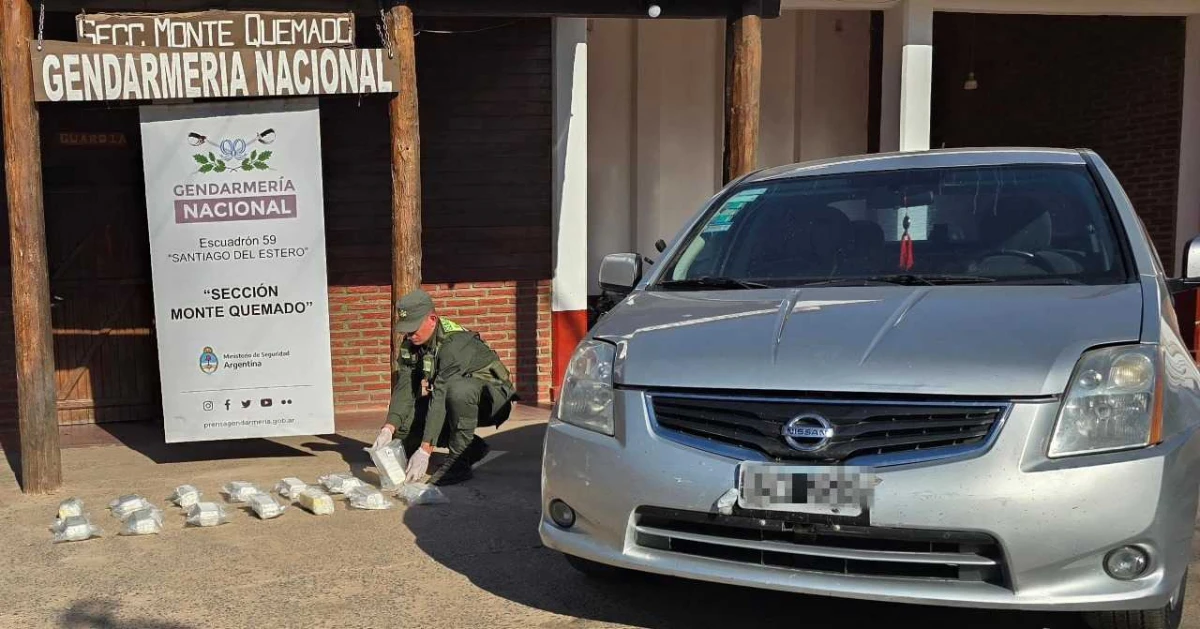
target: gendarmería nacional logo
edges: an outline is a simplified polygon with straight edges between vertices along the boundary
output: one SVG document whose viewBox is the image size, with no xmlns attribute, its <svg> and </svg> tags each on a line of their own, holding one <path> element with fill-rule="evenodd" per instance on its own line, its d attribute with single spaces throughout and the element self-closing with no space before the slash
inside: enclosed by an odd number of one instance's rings
<svg viewBox="0 0 1200 629">
<path fill-rule="evenodd" d="M 244 172 L 270 170 L 268 160 L 273 156 L 273 151 L 252 149 L 255 144 L 270 145 L 276 140 L 276 133 L 273 129 L 269 128 L 250 138 L 228 138 L 215 141 L 204 135 L 191 131 L 187 137 L 188 144 L 194 147 L 210 146 L 214 149 L 206 153 L 195 153 L 192 158 L 199 164 L 198 172 L 205 173 Z"/>
</svg>

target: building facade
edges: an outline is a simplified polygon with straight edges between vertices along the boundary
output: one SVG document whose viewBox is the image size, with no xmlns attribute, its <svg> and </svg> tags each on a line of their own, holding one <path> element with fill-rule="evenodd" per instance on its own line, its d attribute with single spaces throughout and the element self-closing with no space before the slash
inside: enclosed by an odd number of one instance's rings
<svg viewBox="0 0 1200 629">
<path fill-rule="evenodd" d="M 1200 2 L 1184 0 L 785 0 L 780 18 L 764 21 L 759 166 L 766 167 L 806 160 L 881 151 L 974 146 L 1046 146 L 1094 148 L 1119 175 L 1157 247 L 1166 269 L 1177 269 L 1183 245 L 1200 232 L 1200 20 Z M 724 25 L 718 22 L 661 21 L 593 19 L 589 36 L 589 292 L 594 302 L 600 291 L 595 279 L 600 261 L 607 252 L 638 251 L 652 258 L 656 239 L 668 239 L 721 186 L 720 165 Z"/>
</svg>

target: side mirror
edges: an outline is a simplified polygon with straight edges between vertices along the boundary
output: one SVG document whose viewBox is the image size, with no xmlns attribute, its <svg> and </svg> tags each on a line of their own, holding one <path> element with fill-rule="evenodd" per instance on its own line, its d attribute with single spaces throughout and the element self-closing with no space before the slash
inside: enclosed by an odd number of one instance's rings
<svg viewBox="0 0 1200 629">
<path fill-rule="evenodd" d="M 655 249 L 660 253 L 661 253 L 666 249 L 667 245 L 665 241 L 659 238 L 654 244 Z"/>
<path fill-rule="evenodd" d="M 1182 266 L 1182 277 L 1171 281 L 1170 286 L 1173 292 L 1180 292 L 1200 287 L 1200 235 L 1190 241 L 1183 253 Z"/>
<path fill-rule="evenodd" d="M 642 275 L 642 257 L 635 253 L 608 254 L 602 261 L 599 273 L 599 283 L 602 289 L 621 294 L 627 294 L 640 282 Z"/>
</svg>

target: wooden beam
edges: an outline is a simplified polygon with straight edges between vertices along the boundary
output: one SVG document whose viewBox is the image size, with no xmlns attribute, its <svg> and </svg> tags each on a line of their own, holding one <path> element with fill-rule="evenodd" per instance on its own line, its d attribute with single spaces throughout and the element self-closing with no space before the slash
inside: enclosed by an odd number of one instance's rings
<svg viewBox="0 0 1200 629">
<path fill-rule="evenodd" d="M 762 36 L 761 17 L 754 11 L 758 8 L 752 3 L 748 3 L 743 8 L 728 19 L 726 31 L 725 114 L 724 182 L 727 183 L 757 168 L 760 115 L 761 70 L 762 60 Z"/>
<path fill-rule="evenodd" d="M 38 114 L 34 100 L 29 42 L 33 36 L 33 14 L 29 0 L 0 0 L 0 91 L 4 144 L 4 160 L 11 243 L 10 254 L 21 457 L 21 486 L 26 493 L 48 493 L 60 489 L 62 478 L 55 399 L 55 375 L 50 312 L 49 274 L 43 208 L 41 162 Z"/>
<path fill-rule="evenodd" d="M 407 3 L 398 2 L 387 8 L 385 16 L 385 33 L 400 66 L 400 78 L 398 92 L 389 105 L 391 145 L 392 200 L 392 289 L 393 305 L 404 294 L 419 287 L 421 282 L 422 242 L 420 156 L 420 140 L 413 15 L 411 7 Z M 397 360 L 401 338 L 396 329 L 396 309 L 392 307 L 392 361 Z"/>
<path fill-rule="evenodd" d="M 574 17 L 649 18 L 647 11 L 649 0 L 413 0 L 407 3 L 417 16 L 442 16 L 531 18 L 536 17 Z M 289 0 L 274 6 L 261 0 L 223 0 L 218 7 L 227 10 L 262 10 L 270 8 L 291 11 L 352 11 L 360 16 L 379 16 L 379 7 L 375 0 Z M 105 0 L 98 5 L 88 7 L 89 11 L 128 11 L 135 12 L 158 11 L 168 12 L 202 10 L 215 7 L 213 0 Z M 731 0 L 657 0 L 663 10 L 661 19 L 704 19 L 723 18 L 728 15 Z M 79 0 L 45 0 L 47 11 L 65 11 L 77 13 L 80 7 Z M 760 15 L 769 18 L 780 17 L 780 0 L 763 0 Z"/>
</svg>

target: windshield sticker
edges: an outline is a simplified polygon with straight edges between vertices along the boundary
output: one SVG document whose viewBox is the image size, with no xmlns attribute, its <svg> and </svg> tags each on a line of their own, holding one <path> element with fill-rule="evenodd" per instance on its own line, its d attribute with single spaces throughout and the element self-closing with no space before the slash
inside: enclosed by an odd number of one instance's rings
<svg viewBox="0 0 1200 629">
<path fill-rule="evenodd" d="M 766 192 L 767 188 L 757 188 L 743 191 L 730 198 L 722 208 L 713 217 L 704 229 L 702 233 L 715 233 L 729 230 L 736 215 L 748 204 L 752 202 Z"/>
</svg>

